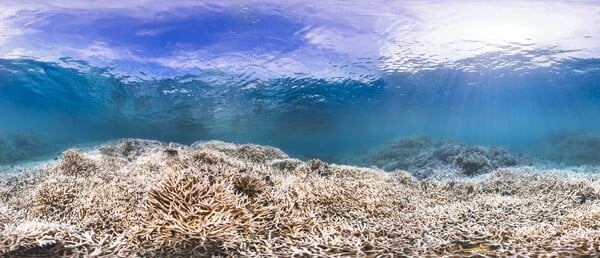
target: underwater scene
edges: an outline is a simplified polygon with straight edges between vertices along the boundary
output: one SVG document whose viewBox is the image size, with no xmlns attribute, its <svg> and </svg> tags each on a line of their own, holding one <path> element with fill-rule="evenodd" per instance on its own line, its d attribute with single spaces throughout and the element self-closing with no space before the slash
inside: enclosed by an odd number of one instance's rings
<svg viewBox="0 0 600 258">
<path fill-rule="evenodd" d="M 0 257 L 596 257 L 600 256 L 600 1 L 309 1 L 246 1 L 62 0 L 40 1 L 4 0 L 0 2 Z"/>
</svg>

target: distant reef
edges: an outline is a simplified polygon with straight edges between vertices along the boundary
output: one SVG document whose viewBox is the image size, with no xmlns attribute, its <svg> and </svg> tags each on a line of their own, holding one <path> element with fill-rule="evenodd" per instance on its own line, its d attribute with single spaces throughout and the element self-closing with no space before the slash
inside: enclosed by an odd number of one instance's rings
<svg viewBox="0 0 600 258">
<path fill-rule="evenodd" d="M 389 172 L 396 170 L 405 170 L 410 172 L 414 176 L 420 179 L 427 178 L 438 178 L 462 176 L 473 176 L 491 172 L 499 168 L 512 167 L 518 165 L 526 165 L 530 163 L 529 159 L 521 155 L 515 155 L 510 153 L 504 149 L 496 147 L 487 147 L 455 143 L 432 139 L 427 137 L 410 137 L 395 140 L 381 146 L 358 160 L 358 165 L 365 166 L 375 166 Z"/>
<path fill-rule="evenodd" d="M 47 143 L 43 141 L 43 137 L 36 134 L 6 134 L 8 135 L 0 134 L 0 165 L 12 163 L 19 161 L 30 159 L 34 157 L 43 155 L 50 151 Z"/>
<path fill-rule="evenodd" d="M 142 140 L 126 139 L 103 145 L 92 151 L 68 150 L 56 162 L 31 168 L 14 176 L 4 176 L 0 182 L 0 256 L 7 257 L 311 257 L 317 256 L 376 257 L 428 257 L 449 256 L 496 257 L 517 256 L 600 257 L 600 174 L 557 170 L 546 171 L 530 167 L 501 167 L 518 165 L 519 160 L 498 149 L 474 149 L 459 145 L 439 146 L 438 151 L 423 155 L 423 159 L 434 157 L 440 162 L 451 160 L 448 164 L 460 170 L 466 176 L 440 180 L 430 177 L 416 178 L 403 170 L 417 165 L 393 163 L 400 159 L 391 158 L 379 164 L 390 164 L 393 174 L 376 169 L 328 164 L 316 159 L 305 161 L 290 158 L 279 149 L 249 144 L 238 145 L 214 141 L 196 143 L 190 146 Z M 393 144 L 396 153 L 415 157 L 411 144 L 430 145 L 429 140 Z"/>
<path fill-rule="evenodd" d="M 563 133 L 548 137 L 533 146 L 532 155 L 561 164 L 565 166 L 574 166 L 591 165 L 596 166 L 600 165 L 600 136 L 583 133 Z"/>
</svg>

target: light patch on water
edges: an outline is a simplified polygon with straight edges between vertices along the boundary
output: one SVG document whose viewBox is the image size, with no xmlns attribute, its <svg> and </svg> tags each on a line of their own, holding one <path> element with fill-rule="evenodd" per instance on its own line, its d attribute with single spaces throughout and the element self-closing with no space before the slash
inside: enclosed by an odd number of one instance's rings
<svg viewBox="0 0 600 258">
<path fill-rule="evenodd" d="M 530 2 L 523 3 L 513 2 L 461 2 L 453 3 L 443 2 L 438 4 L 417 4 L 407 7 L 416 17 L 417 22 L 411 26 L 391 26 L 385 29 L 388 39 L 380 48 L 381 56 L 386 57 L 382 63 L 383 69 L 394 70 L 418 70 L 425 66 L 451 65 L 456 62 L 488 53 L 503 53 L 496 57 L 501 59 L 513 55 L 523 55 L 516 63 L 508 64 L 513 67 L 527 66 L 530 62 L 537 67 L 550 66 L 560 59 L 577 58 L 600 58 L 600 49 L 595 39 L 600 33 L 597 27 L 589 25 L 600 22 L 599 7 L 593 4 L 580 3 L 566 4 L 562 3 Z M 539 51 L 548 48 L 556 51 Z M 502 66 L 489 66 L 494 69 Z M 487 59 L 483 62 L 495 61 Z"/>
<path fill-rule="evenodd" d="M 594 1 L 546 2 L 539 1 L 519 2 L 503 1 L 491 2 L 437 1 L 399 2 L 379 1 L 349 4 L 339 1 L 292 1 L 283 3 L 272 1 L 249 2 L 227 1 L 217 4 L 200 1 L 175 1 L 171 2 L 147 1 L 53 1 L 52 5 L 40 3 L 24 3 L 20 1 L 5 1 L 0 15 L 0 58 L 32 57 L 46 61 L 56 61 L 65 56 L 88 61 L 97 66 L 114 66 L 116 74 L 130 74 L 138 69 L 153 75 L 142 79 L 201 73 L 207 70 L 215 70 L 263 79 L 277 78 L 289 74 L 301 74 L 306 77 L 329 79 L 342 77 L 368 81 L 382 72 L 421 72 L 443 67 L 472 72 L 497 69 L 529 70 L 541 67 L 551 67 L 564 60 L 575 58 L 600 58 L 600 32 L 595 24 L 600 23 L 600 7 Z M 190 36 L 166 45 L 159 44 L 179 26 L 204 31 L 204 36 Z M 201 17 L 216 17 L 230 23 L 222 28 L 200 27 L 206 21 Z M 229 44 L 213 44 L 216 39 L 226 40 Z M 183 19 L 174 25 L 164 22 L 169 20 Z"/>
</svg>

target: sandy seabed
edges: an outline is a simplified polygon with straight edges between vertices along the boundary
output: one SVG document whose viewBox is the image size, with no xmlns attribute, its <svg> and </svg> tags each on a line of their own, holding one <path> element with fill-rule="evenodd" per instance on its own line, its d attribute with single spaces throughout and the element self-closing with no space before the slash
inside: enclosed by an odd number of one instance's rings
<svg viewBox="0 0 600 258">
<path fill-rule="evenodd" d="M 67 150 L 57 162 L 29 169 L 13 176 L 5 176 L 0 183 L 0 255 L 7 257 L 80 257 L 84 256 L 113 257 L 283 257 L 344 256 L 372 257 L 546 256 L 550 257 L 581 256 L 600 257 L 600 174 L 524 167 L 502 169 L 480 176 L 438 180 L 418 180 L 402 170 L 389 173 L 374 169 L 327 164 L 318 160 L 302 161 L 290 158 L 278 149 L 254 145 L 237 145 L 213 141 L 188 146 L 140 140 L 127 139 L 108 144 L 91 151 Z"/>
</svg>

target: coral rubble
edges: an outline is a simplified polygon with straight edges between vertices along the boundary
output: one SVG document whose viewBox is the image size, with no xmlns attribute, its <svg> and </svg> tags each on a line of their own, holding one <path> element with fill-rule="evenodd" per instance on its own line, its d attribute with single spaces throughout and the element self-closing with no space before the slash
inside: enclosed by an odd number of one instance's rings
<svg viewBox="0 0 600 258">
<path fill-rule="evenodd" d="M 539 171 L 528 167 L 501 169 L 475 178 L 439 181 L 416 179 L 406 172 L 386 173 L 380 170 L 328 164 L 318 160 L 305 162 L 290 158 L 278 149 L 253 145 L 237 145 L 214 141 L 199 143 L 189 146 L 128 139 L 85 153 L 78 150 L 68 150 L 56 165 L 32 170 L 0 181 L 0 255 L 8 257 L 52 256 L 73 257 L 88 256 L 111 257 L 162 257 L 367 256 L 391 257 L 396 256 L 600 256 L 600 175 Z M 497 166 L 485 153 L 473 152 L 467 155 L 460 151 L 452 158 L 466 169 Z"/>
</svg>

